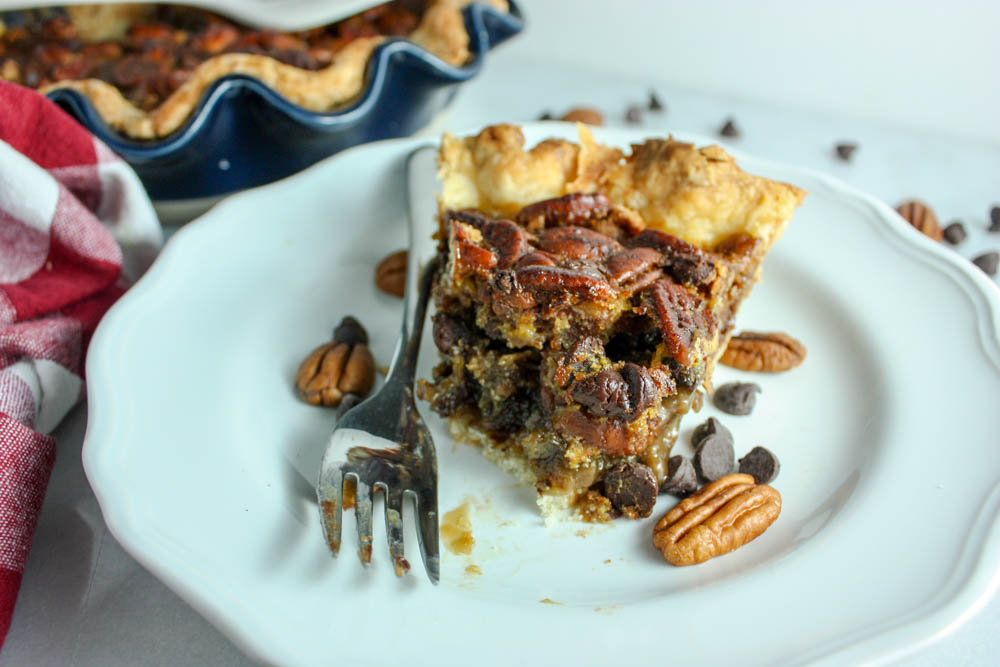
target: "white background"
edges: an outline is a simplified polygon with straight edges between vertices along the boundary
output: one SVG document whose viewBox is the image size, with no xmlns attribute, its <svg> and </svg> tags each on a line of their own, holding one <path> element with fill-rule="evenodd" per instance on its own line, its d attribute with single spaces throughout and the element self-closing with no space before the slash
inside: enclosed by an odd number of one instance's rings
<svg viewBox="0 0 1000 667">
<path fill-rule="evenodd" d="M 524 2 L 529 29 L 489 57 L 483 74 L 463 90 L 452 109 L 433 128 L 460 129 L 500 120 L 531 120 L 544 110 L 560 112 L 580 103 L 598 107 L 612 123 L 621 123 L 627 104 L 644 102 L 651 87 L 668 105 L 667 113 L 642 115 L 650 132 L 683 131 L 712 134 L 727 116 L 735 117 L 744 135 L 733 144 L 749 153 L 824 170 L 893 203 L 917 195 L 932 203 L 943 221 L 963 219 L 971 237 L 954 251 L 968 257 L 1000 246 L 1000 236 L 985 233 L 987 207 L 1000 201 L 1000 42 L 1000 2 L 972 1 L 947 3 L 790 0 L 747 2 L 717 0 L 697 2 L 535 0 Z M 7 665 L 106 665 L 245 664 L 246 659 L 213 628 L 125 553 L 106 529 L 80 467 L 80 448 L 86 423 L 85 410 L 78 408 L 57 432 L 59 455 L 8 639 L 0 658 Z M 1000 647 L 1000 601 L 994 599 L 985 610 L 945 639 L 907 660 L 910 664 L 993 664 Z M 834 141 L 856 140 L 861 146 L 852 163 L 844 164 L 831 155 Z"/>
<path fill-rule="evenodd" d="M 1000 28 L 1000 3 L 990 0 L 935 2 L 928 0 L 704 0 L 626 0 L 615 2 L 591 0 L 529 0 L 524 10 L 532 24 L 515 48 L 524 56 L 543 62 L 567 63 L 594 72 L 629 73 L 681 87 L 770 103 L 779 107 L 826 112 L 1000 144 L 1000 52 L 997 35 Z"/>
</svg>

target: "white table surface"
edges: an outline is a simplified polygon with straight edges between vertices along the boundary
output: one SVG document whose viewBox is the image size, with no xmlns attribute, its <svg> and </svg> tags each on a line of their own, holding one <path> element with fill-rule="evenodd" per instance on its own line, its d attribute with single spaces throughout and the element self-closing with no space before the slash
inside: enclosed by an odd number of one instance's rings
<svg viewBox="0 0 1000 667">
<path fill-rule="evenodd" d="M 889 2 L 870 14 L 885 27 L 905 23 L 910 37 L 921 40 L 933 32 L 939 36 L 933 68 L 924 68 L 929 56 L 906 39 L 887 39 L 867 27 L 850 31 L 857 2 L 840 3 L 844 12 L 822 19 L 830 28 L 784 39 L 780 59 L 770 51 L 742 58 L 742 48 L 793 32 L 808 14 L 801 4 L 820 12 L 819 3 L 756 2 L 757 11 L 748 18 L 739 2 L 680 3 L 622 2 L 644 21 L 606 21 L 605 3 L 547 0 L 525 8 L 533 22 L 526 33 L 491 56 L 484 74 L 464 89 L 449 112 L 434 125 L 455 130 L 503 120 L 531 120 L 547 109 L 558 113 L 578 104 L 603 110 L 609 123 L 622 123 L 628 104 L 644 105 L 652 88 L 667 105 L 667 112 L 643 114 L 643 125 L 653 132 L 680 131 L 712 135 L 730 115 L 744 132 L 732 145 L 761 157 L 809 166 L 833 174 L 894 204 L 914 195 L 933 205 L 943 223 L 961 218 L 970 237 L 954 250 L 965 257 L 1000 248 L 1000 234 L 986 233 L 988 208 L 1000 201 L 1000 125 L 995 125 L 999 87 L 993 85 L 1000 50 L 992 32 L 1000 15 L 997 5 L 961 3 L 939 21 L 914 9 L 901 20 L 888 13 Z M 86 421 L 85 406 L 79 406 L 56 431 L 58 455 L 9 635 L 0 657 L 4 665 L 243 665 L 249 661 L 208 623 L 125 553 L 107 530 L 79 462 Z M 1000 650 L 1000 597 L 994 596 L 977 615 L 904 662 L 915 665 L 993 665 Z M 887 73 L 881 60 L 867 72 L 861 61 L 878 57 L 879 49 L 892 53 L 887 62 L 900 73 L 879 95 L 867 95 Z M 893 109 L 916 79 L 922 80 L 921 110 Z M 831 146 L 838 140 L 854 140 L 861 146 L 850 164 L 834 159 Z M 829 58 L 796 97 L 795 88 L 815 63 L 805 62 L 815 51 Z M 697 32 L 698 20 L 714 16 L 714 29 Z M 769 78 L 756 71 L 779 63 L 785 68 Z M 849 51 L 841 64 L 830 65 L 837 48 Z M 862 98 L 840 101 L 830 91 Z M 673 67 L 680 55 L 687 54 L 683 66 Z"/>
</svg>

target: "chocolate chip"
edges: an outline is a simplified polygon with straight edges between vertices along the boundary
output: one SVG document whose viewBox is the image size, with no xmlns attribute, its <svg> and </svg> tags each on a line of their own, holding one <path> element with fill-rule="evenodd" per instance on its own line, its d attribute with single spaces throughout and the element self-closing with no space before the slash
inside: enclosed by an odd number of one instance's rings
<svg viewBox="0 0 1000 667">
<path fill-rule="evenodd" d="M 628 362 L 621 368 L 621 374 L 628 387 L 631 406 L 631 411 L 628 416 L 637 416 L 651 406 L 657 398 L 657 390 L 648 370 L 632 362 Z"/>
<path fill-rule="evenodd" d="M 651 513 L 656 500 L 657 486 L 654 472 L 647 466 L 633 462 L 623 462 L 609 469 L 603 478 L 604 495 L 608 498 L 615 509 L 630 518 L 648 517 Z"/>
<path fill-rule="evenodd" d="M 538 118 L 539 122 L 540 121 L 552 120 L 554 117 L 551 112 L 547 111 L 544 111 Z"/>
<path fill-rule="evenodd" d="M 630 105 L 626 110 L 625 119 L 629 124 L 637 124 L 641 123 L 642 119 L 641 114 L 641 110 L 638 106 L 634 105 Z"/>
<path fill-rule="evenodd" d="M 660 492 L 672 495 L 679 498 L 684 498 L 697 490 L 699 486 L 697 473 L 691 460 L 681 455 L 676 455 L 669 458 L 667 476 L 660 488 Z"/>
<path fill-rule="evenodd" d="M 600 417 L 623 417 L 630 407 L 627 384 L 618 371 L 611 368 L 607 368 L 597 373 L 584 378 L 573 385 L 570 391 L 570 395 L 576 402 L 585 407 L 594 415 Z"/>
<path fill-rule="evenodd" d="M 962 223 L 956 220 L 946 226 L 943 231 L 943 239 L 951 245 L 957 245 L 966 239 L 967 233 Z"/>
<path fill-rule="evenodd" d="M 973 259 L 972 262 L 990 276 L 996 276 L 998 268 L 998 263 L 1000 263 L 1000 253 L 993 251 L 978 256 Z"/>
<path fill-rule="evenodd" d="M 365 329 L 358 320 L 350 316 L 346 316 L 342 320 L 333 331 L 333 338 L 334 342 L 342 342 L 350 344 L 368 344 L 368 335 Z"/>
<path fill-rule="evenodd" d="M 739 415 L 748 415 L 754 410 L 756 399 L 756 394 L 761 391 L 760 386 L 754 383 L 744 383 L 735 382 L 722 385 L 716 389 L 713 398 L 714 405 L 728 414 Z"/>
<path fill-rule="evenodd" d="M 693 430 L 691 441 L 692 447 L 697 448 L 700 443 L 707 437 L 711 435 L 719 435 L 733 442 L 733 437 L 730 431 L 723 424 L 713 417 L 711 417 L 706 421 L 698 426 Z"/>
<path fill-rule="evenodd" d="M 734 452 L 732 440 L 720 434 L 708 435 L 702 440 L 695 452 L 693 463 L 699 477 L 707 481 L 713 481 L 731 473 L 734 468 Z"/>
<path fill-rule="evenodd" d="M 780 470 L 780 463 L 775 455 L 769 450 L 758 445 L 739 460 L 739 472 L 753 476 L 756 484 L 767 484 L 776 478 Z"/>
<path fill-rule="evenodd" d="M 724 137 L 733 138 L 737 138 L 742 134 L 732 118 L 728 118 L 719 131 L 719 134 Z"/>
<path fill-rule="evenodd" d="M 661 111 L 665 110 L 665 106 L 660 100 L 655 93 L 655 91 L 650 91 L 649 97 L 648 108 L 651 111 Z"/>
<path fill-rule="evenodd" d="M 433 337 L 436 347 L 444 354 L 450 354 L 453 347 L 463 345 L 470 346 L 475 342 L 476 336 L 472 329 L 465 322 L 440 311 L 433 316 Z"/>
<path fill-rule="evenodd" d="M 656 389 L 648 370 L 629 361 L 619 370 L 607 368 L 593 375 L 584 378 L 574 384 L 570 392 L 573 399 L 598 417 L 622 418 L 631 421 L 635 419 L 654 402 L 657 397 Z"/>
<path fill-rule="evenodd" d="M 1000 205 L 995 205 L 990 210 L 990 226 L 988 227 L 988 231 L 993 232 L 1000 232 Z"/>
<path fill-rule="evenodd" d="M 850 161 L 854 153 L 858 147 L 857 143 L 843 142 L 835 145 L 835 151 L 838 158 L 844 161 Z"/>
<path fill-rule="evenodd" d="M 362 402 L 363 397 L 354 393 L 346 393 L 341 399 L 341 401 L 337 408 L 335 413 L 338 420 L 349 410 Z"/>
</svg>

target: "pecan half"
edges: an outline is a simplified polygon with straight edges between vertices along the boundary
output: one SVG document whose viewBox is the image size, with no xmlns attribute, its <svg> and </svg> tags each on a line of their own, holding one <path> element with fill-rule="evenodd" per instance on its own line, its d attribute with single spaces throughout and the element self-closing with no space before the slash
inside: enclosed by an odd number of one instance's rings
<svg viewBox="0 0 1000 667">
<path fill-rule="evenodd" d="M 707 334 L 709 329 L 714 326 L 714 320 L 711 314 L 696 297 L 683 287 L 667 279 L 661 279 L 649 286 L 644 292 L 647 303 L 647 307 L 658 322 L 667 351 L 671 357 L 684 366 L 691 365 L 691 349 L 697 336 Z"/>
<path fill-rule="evenodd" d="M 696 494 L 682 501 L 658 521 L 653 531 L 653 545 L 662 552 L 665 559 L 673 565 L 679 566 L 695 564 L 732 551 L 761 535 L 777 519 L 781 509 L 781 495 L 769 485 L 756 485 L 751 475 L 737 473 L 725 476 L 705 486 Z"/>
<path fill-rule="evenodd" d="M 762 332 L 744 331 L 732 337 L 720 361 L 724 365 L 747 371 L 776 372 L 784 371 L 798 366 L 804 361 L 807 352 L 805 346 L 787 334 L 776 332 Z"/>
<path fill-rule="evenodd" d="M 526 233 L 517 224 L 509 220 L 490 221 L 482 227 L 482 232 L 485 239 L 495 250 L 498 258 L 497 265 L 500 269 L 508 268 L 518 260 L 529 250 Z"/>
<path fill-rule="evenodd" d="M 912 200 L 901 203 L 896 209 L 899 214 L 917 230 L 936 241 L 940 242 L 943 238 L 943 232 L 932 209 L 922 202 L 916 200 Z"/>
<path fill-rule="evenodd" d="M 584 225 L 591 219 L 605 217 L 613 207 L 606 196 L 600 194 L 572 193 L 559 198 L 545 200 L 531 204 L 522 208 L 515 218 L 518 223 L 530 229 L 542 229 L 548 227 L 572 225 Z"/>
<path fill-rule="evenodd" d="M 698 247 L 679 238 L 658 230 L 646 229 L 629 241 L 632 247 L 645 247 L 654 249 L 663 255 L 661 262 L 666 272 L 679 282 L 697 287 L 709 285 L 716 277 L 716 268 L 710 257 Z"/>
<path fill-rule="evenodd" d="M 560 120 L 568 122 L 578 122 L 590 125 L 598 126 L 602 126 L 604 122 L 603 115 L 595 109 L 584 107 L 576 107 L 564 114 Z"/>
<path fill-rule="evenodd" d="M 312 405 L 335 407 L 339 405 L 345 394 L 355 394 L 363 398 L 371 389 L 375 378 L 375 366 L 373 357 L 367 344 L 367 333 L 355 319 L 348 317 L 336 328 L 333 341 L 316 348 L 299 366 L 296 376 L 296 385 L 303 400 Z"/>
<path fill-rule="evenodd" d="M 520 304 L 524 309 L 539 305 L 546 306 L 569 300 L 607 301 L 614 298 L 615 292 L 606 279 L 595 271 L 584 268 L 576 269 L 554 266 L 535 265 L 516 269 L 513 285 L 499 279 L 504 272 L 498 272 L 492 282 L 497 295 L 506 294 L 517 297 L 511 304 Z"/>
<path fill-rule="evenodd" d="M 516 267 L 539 266 L 556 266 L 556 258 L 548 253 L 538 250 L 534 250 L 521 257 L 516 263 Z"/>
<path fill-rule="evenodd" d="M 613 239 L 585 227 L 573 226 L 546 229 L 538 235 L 537 246 L 540 250 L 566 259 L 577 260 L 594 260 L 605 256 L 613 251 L 621 249 L 621 245 Z"/>
<path fill-rule="evenodd" d="M 384 292 L 402 298 L 404 294 L 408 256 L 407 250 L 399 250 L 383 258 L 375 268 L 375 285 Z"/>
<path fill-rule="evenodd" d="M 634 281 L 643 286 L 647 285 L 662 274 L 655 267 L 661 259 L 660 253 L 651 248 L 638 247 L 628 249 L 610 256 L 606 263 L 607 272 L 612 281 L 620 285 L 626 284 Z M 653 278 L 647 282 L 646 278 Z"/>
<path fill-rule="evenodd" d="M 497 264 L 497 258 L 494 252 L 487 247 L 482 247 L 485 242 L 482 231 L 478 227 L 453 220 L 450 226 L 448 246 L 450 253 L 446 270 L 453 280 L 460 280 L 468 276 L 477 275 L 488 278 Z"/>
</svg>

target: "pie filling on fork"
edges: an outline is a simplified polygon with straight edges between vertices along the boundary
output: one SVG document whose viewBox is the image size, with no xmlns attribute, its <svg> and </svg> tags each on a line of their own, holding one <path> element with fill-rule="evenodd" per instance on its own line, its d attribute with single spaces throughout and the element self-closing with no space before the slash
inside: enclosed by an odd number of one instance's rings
<svg viewBox="0 0 1000 667">
<path fill-rule="evenodd" d="M 579 143 L 550 138 L 526 151 L 520 127 L 499 124 L 465 139 L 445 134 L 440 151 L 439 252 L 443 261 L 434 286 L 434 341 L 442 356 L 430 381 L 422 380 L 418 391 L 436 413 L 448 417 L 453 437 L 481 448 L 489 459 L 537 488 L 539 507 L 548 520 L 572 510 L 589 522 L 649 516 L 683 415 L 699 404 L 716 360 L 728 341 L 738 307 L 760 275 L 762 260 L 788 223 L 806 192 L 790 185 L 747 174 L 718 145 L 701 148 L 669 138 L 648 140 L 626 152 L 596 143 L 585 126 L 579 126 Z"/>
</svg>

